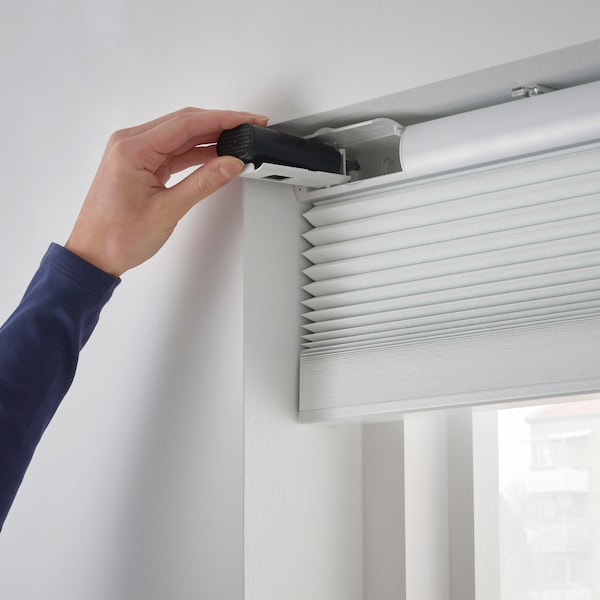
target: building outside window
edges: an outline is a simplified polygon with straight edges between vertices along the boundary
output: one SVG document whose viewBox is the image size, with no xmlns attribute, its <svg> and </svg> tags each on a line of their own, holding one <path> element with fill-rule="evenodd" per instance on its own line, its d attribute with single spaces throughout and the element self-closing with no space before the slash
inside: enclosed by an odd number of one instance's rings
<svg viewBox="0 0 600 600">
<path fill-rule="evenodd" d="M 522 409 L 500 410 L 500 470 L 505 473 L 501 486 L 500 518 L 502 598 L 508 600 L 594 600 L 600 597 L 600 400 L 588 400 Z M 514 436 L 512 444 L 503 443 L 502 431 L 519 431 L 520 440 Z"/>
</svg>

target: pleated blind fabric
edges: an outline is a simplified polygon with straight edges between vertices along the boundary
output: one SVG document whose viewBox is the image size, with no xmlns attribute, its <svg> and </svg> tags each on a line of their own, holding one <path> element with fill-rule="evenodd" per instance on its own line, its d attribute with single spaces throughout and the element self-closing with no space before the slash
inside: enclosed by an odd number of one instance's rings
<svg viewBox="0 0 600 600">
<path fill-rule="evenodd" d="M 331 410 L 342 409 L 341 414 L 370 414 L 370 406 L 381 412 L 451 404 L 450 395 L 464 403 L 478 403 L 477 396 L 513 400 L 500 389 L 547 389 L 548 375 L 544 368 L 552 369 L 557 384 L 576 380 L 590 388 L 600 370 L 599 328 L 600 310 L 600 144 L 593 145 L 459 174 L 399 185 L 384 192 L 314 206 L 304 214 L 312 228 L 304 235 L 312 247 L 304 253 L 311 265 L 304 271 L 308 279 L 301 371 L 301 411 L 307 420 L 322 420 Z M 528 344 L 537 337 L 544 344 L 552 343 L 553 332 L 571 339 L 554 349 L 555 359 L 551 359 Z M 564 351 L 584 356 L 576 368 L 564 367 Z M 542 354 L 546 356 L 542 370 L 532 378 L 524 362 L 535 363 Z M 506 365 L 499 378 L 490 377 L 489 370 L 497 374 L 499 363 Z M 506 371 L 507 351 L 517 363 Z"/>
</svg>

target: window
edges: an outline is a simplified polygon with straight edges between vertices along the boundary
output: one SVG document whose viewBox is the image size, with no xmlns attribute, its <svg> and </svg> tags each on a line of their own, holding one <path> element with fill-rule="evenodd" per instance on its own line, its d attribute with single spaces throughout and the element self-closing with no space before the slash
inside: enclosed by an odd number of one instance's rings
<svg viewBox="0 0 600 600">
<path fill-rule="evenodd" d="M 501 555 L 500 565 L 502 600 L 589 600 L 600 597 L 600 580 L 597 573 L 600 556 L 595 548 L 600 545 L 600 500 L 595 490 L 600 478 L 600 397 L 586 400 L 515 409 L 499 409 L 499 462 L 502 478 L 499 483 L 500 503 L 499 520 Z"/>
<path fill-rule="evenodd" d="M 412 177 L 406 166 L 396 179 L 386 176 L 301 194 L 300 199 L 310 203 L 304 215 L 311 227 L 303 235 L 311 247 L 306 250 L 303 348 L 300 358 L 300 421 L 306 423 L 399 418 L 395 421 L 363 425 L 363 536 L 365 599 L 372 600 L 405 597 L 409 600 L 589 600 L 598 594 L 588 564 L 596 564 L 592 499 L 596 477 L 587 463 L 598 461 L 593 428 L 577 417 L 579 401 L 538 400 L 600 391 L 600 208 L 600 137 L 592 137 L 540 149 L 458 164 Z M 484 125 L 499 134 L 492 141 L 476 127 L 464 127 L 444 145 L 437 144 L 436 122 L 419 124 L 428 144 L 419 144 L 418 156 L 443 160 L 477 153 L 477 149 L 512 149 L 511 120 L 496 119 L 486 111 Z M 560 109 L 560 130 L 573 133 L 569 118 L 584 124 L 571 104 Z M 597 87 L 588 106 L 594 126 L 600 126 Z M 554 127 L 532 127 L 532 138 L 544 141 Z M 526 130 L 529 124 L 522 114 L 518 130 Z M 450 121 L 440 119 L 442 138 Z M 402 138 L 401 159 L 409 153 Z M 505 403 L 519 400 L 519 409 Z"/>
<path fill-rule="evenodd" d="M 548 399 L 524 406 L 507 405 L 409 414 L 403 420 L 363 425 L 363 431 L 365 600 L 386 600 L 403 596 L 410 600 L 593 600 L 600 595 L 600 398 L 596 396 L 566 398 L 550 403 Z"/>
</svg>

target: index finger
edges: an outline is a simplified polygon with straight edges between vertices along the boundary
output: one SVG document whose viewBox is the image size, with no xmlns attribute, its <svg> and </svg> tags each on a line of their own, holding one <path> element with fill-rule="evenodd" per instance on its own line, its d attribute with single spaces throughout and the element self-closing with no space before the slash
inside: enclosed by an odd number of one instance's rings
<svg viewBox="0 0 600 600">
<path fill-rule="evenodd" d="M 139 148 L 147 150 L 143 154 L 145 160 L 152 164 L 145 165 L 152 170 L 159 167 L 165 156 L 179 151 L 183 148 L 215 142 L 223 130 L 233 128 L 244 123 L 253 123 L 266 126 L 267 118 L 247 113 L 228 111 L 202 111 L 200 112 L 174 114 L 172 117 L 141 133 L 134 138 Z"/>
</svg>

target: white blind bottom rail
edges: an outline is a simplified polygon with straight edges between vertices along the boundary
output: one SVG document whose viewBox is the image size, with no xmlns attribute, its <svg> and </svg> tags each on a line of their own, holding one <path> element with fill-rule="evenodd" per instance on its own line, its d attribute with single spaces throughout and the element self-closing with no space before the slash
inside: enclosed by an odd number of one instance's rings
<svg viewBox="0 0 600 600">
<path fill-rule="evenodd" d="M 544 387 L 546 381 L 600 380 L 600 143 L 539 157 L 417 183 L 406 183 L 384 193 L 315 206 L 304 215 L 314 226 L 305 236 L 312 246 L 304 255 L 313 264 L 304 271 L 309 279 L 304 344 L 301 356 L 301 412 L 383 402 L 415 402 L 415 398 L 446 396 L 492 389 Z M 495 346 L 510 339 L 500 352 Z M 573 366 L 573 356 L 579 357 L 580 364 Z"/>
<path fill-rule="evenodd" d="M 301 356 L 300 397 L 300 422 L 324 422 L 345 419 L 378 417 L 393 413 L 449 407 L 590 393 L 600 391 L 600 318 L 577 321 L 552 322 L 520 329 L 511 328 L 461 337 L 426 339 L 419 342 L 356 348 L 347 352 Z"/>
</svg>

